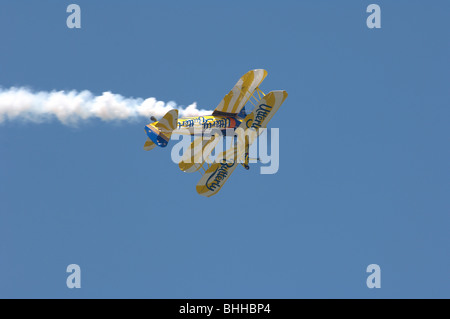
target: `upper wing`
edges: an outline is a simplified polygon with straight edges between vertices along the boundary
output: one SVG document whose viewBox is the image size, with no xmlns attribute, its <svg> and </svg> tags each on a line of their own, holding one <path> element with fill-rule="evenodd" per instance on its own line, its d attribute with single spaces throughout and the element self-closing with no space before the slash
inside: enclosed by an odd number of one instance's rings
<svg viewBox="0 0 450 319">
<path fill-rule="evenodd" d="M 260 100 L 259 104 L 245 119 L 241 126 L 244 124 L 247 128 L 254 129 L 265 128 L 274 115 L 278 110 L 287 97 L 288 95 L 286 91 L 280 90 L 278 91 L 271 91 Z"/>
<path fill-rule="evenodd" d="M 248 72 L 242 76 L 233 88 L 223 99 L 216 108 L 213 113 L 213 115 L 233 115 L 239 113 L 240 111 L 247 102 L 255 90 L 262 82 L 267 75 L 267 71 L 262 69 L 256 69 Z"/>
</svg>

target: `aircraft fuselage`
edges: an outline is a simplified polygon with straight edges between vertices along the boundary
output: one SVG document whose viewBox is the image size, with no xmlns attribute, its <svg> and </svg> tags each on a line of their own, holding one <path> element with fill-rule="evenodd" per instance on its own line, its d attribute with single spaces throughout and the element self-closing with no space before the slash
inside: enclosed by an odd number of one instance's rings
<svg viewBox="0 0 450 319">
<path fill-rule="evenodd" d="M 209 116 L 201 116 L 193 117 L 179 118 L 177 124 L 177 128 L 173 132 L 173 134 L 200 134 L 207 130 L 217 129 L 221 130 L 230 129 L 234 129 L 240 125 L 242 122 L 235 117 L 223 116 L 215 116 L 211 115 Z"/>
</svg>

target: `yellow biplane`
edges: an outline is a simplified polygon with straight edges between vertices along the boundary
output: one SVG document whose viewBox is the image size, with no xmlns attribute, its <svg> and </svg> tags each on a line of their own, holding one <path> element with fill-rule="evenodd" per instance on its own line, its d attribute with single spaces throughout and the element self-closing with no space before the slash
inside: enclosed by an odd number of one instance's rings
<svg viewBox="0 0 450 319">
<path fill-rule="evenodd" d="M 178 110 L 174 109 L 167 112 L 159 122 L 152 117 L 153 122 L 145 126 L 147 137 L 144 147 L 147 151 L 157 147 L 166 147 L 172 134 L 186 134 L 198 136 L 193 140 L 188 151 L 183 153 L 179 166 L 182 171 L 190 173 L 203 170 L 202 176 L 196 187 L 197 192 L 201 195 L 209 197 L 217 193 L 227 180 L 236 167 L 240 163 L 249 170 L 249 148 L 268 123 L 287 97 L 287 91 L 274 91 L 264 94 L 259 87 L 267 75 L 267 71 L 259 68 L 248 72 L 242 76 L 233 88 L 222 100 L 210 116 L 203 116 L 183 118 L 178 119 Z M 235 136 L 232 146 L 218 155 L 214 161 L 210 159 L 210 155 L 220 141 L 221 134 L 233 129 Z M 249 101 L 254 105 L 253 111 L 247 114 L 244 107 Z"/>
</svg>

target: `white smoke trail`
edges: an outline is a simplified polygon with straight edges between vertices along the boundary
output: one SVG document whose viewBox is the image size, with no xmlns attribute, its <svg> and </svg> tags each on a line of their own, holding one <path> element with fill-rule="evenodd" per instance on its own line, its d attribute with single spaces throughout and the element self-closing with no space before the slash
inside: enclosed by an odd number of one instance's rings
<svg viewBox="0 0 450 319">
<path fill-rule="evenodd" d="M 195 102 L 185 108 L 179 107 L 173 102 L 166 103 L 152 98 L 143 99 L 141 98 L 127 98 L 120 95 L 109 92 L 105 92 L 99 96 L 94 96 L 90 91 L 72 91 L 32 92 L 30 89 L 13 87 L 8 89 L 4 89 L 0 88 L 0 124 L 7 120 L 11 121 L 16 120 L 22 120 L 40 123 L 50 120 L 55 117 L 62 123 L 68 125 L 74 125 L 82 121 L 92 119 L 100 119 L 104 121 L 125 120 L 131 120 L 140 118 L 154 116 L 158 118 L 162 117 L 166 112 L 174 108 L 179 108 L 179 117 L 206 115 L 212 111 L 198 110 Z"/>
</svg>

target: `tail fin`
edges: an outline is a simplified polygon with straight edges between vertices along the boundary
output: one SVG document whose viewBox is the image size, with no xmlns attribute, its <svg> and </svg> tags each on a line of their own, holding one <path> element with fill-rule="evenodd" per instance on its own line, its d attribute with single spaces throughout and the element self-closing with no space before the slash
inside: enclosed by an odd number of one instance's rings
<svg viewBox="0 0 450 319">
<path fill-rule="evenodd" d="M 153 123 L 153 125 L 157 127 L 160 131 L 171 135 L 172 131 L 177 127 L 178 115 L 178 110 L 174 109 L 166 113 L 160 121 Z"/>
<path fill-rule="evenodd" d="M 178 110 L 174 109 L 165 114 L 161 120 L 147 125 L 145 128 L 147 135 L 152 142 L 161 147 L 166 147 L 169 141 L 173 131 L 177 127 L 178 117 Z"/>
</svg>

